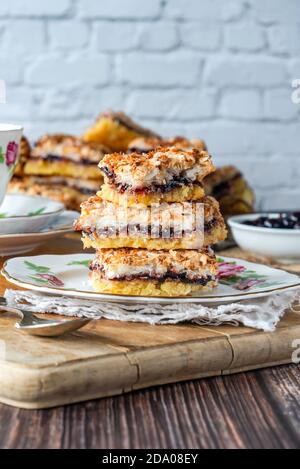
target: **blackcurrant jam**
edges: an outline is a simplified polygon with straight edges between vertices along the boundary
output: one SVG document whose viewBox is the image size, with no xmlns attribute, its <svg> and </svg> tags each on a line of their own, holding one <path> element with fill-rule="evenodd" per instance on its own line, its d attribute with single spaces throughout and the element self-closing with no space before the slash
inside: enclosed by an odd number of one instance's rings
<svg viewBox="0 0 300 469">
<path fill-rule="evenodd" d="M 254 220 L 247 220 L 243 221 L 243 224 L 252 226 L 268 228 L 291 229 L 300 229 L 300 211 L 293 212 L 281 213 L 277 215 L 267 215 L 261 216 Z"/>
</svg>

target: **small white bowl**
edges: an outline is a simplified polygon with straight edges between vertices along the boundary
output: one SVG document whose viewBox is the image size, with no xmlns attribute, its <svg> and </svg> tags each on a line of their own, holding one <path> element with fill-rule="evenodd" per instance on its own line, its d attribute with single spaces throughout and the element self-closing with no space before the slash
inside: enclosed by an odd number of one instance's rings
<svg viewBox="0 0 300 469">
<path fill-rule="evenodd" d="M 233 216 L 228 219 L 228 223 L 231 229 L 233 237 L 239 247 L 243 249 L 259 255 L 272 258 L 282 262 L 291 263 L 300 261 L 300 229 L 270 228 L 258 227 L 244 224 L 245 221 L 250 220 L 254 220 L 262 216 L 274 216 L 278 215 L 278 211 L 273 213 L 259 213 Z"/>
<path fill-rule="evenodd" d="M 54 221 L 57 217 L 65 208 L 63 204 L 44 197 L 21 194 L 8 194 L 5 197 L 3 202 L 0 207 L 0 235 L 7 234 L 17 234 L 38 232 L 46 227 Z"/>
</svg>

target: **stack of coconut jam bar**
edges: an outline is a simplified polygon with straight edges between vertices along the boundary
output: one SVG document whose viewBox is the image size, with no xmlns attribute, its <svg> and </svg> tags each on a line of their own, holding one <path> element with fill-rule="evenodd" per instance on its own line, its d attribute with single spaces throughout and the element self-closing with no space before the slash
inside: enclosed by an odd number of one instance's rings
<svg viewBox="0 0 300 469">
<path fill-rule="evenodd" d="M 205 150 L 187 145 L 160 146 L 149 152 L 134 152 L 126 154 L 115 153 L 106 155 L 100 162 L 99 166 L 104 176 L 104 183 L 98 194 L 82 204 L 81 215 L 74 226 L 77 231 L 82 231 L 84 247 L 93 247 L 96 251 L 96 256 L 90 265 L 90 280 L 96 292 L 130 295 L 155 296 L 183 296 L 190 295 L 204 288 L 214 288 L 217 283 L 217 268 L 216 259 L 210 246 L 226 238 L 226 228 L 217 202 L 214 198 L 205 196 L 202 184 L 203 179 L 215 170 L 210 156 Z"/>
<path fill-rule="evenodd" d="M 98 167 L 99 160 L 110 150 L 103 145 L 90 142 L 86 142 L 81 138 L 63 134 L 56 134 L 52 135 L 45 135 L 38 140 L 32 150 L 26 140 L 22 141 L 20 162 L 13 178 L 10 184 L 10 192 L 25 192 L 32 195 L 41 195 L 64 203 L 67 208 L 77 210 L 81 203 L 97 191 L 103 179 Z"/>
</svg>

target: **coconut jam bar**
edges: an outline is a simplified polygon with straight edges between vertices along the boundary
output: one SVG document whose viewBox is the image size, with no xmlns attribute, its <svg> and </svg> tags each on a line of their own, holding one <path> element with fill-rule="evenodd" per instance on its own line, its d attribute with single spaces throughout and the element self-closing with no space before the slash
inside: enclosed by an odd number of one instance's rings
<svg viewBox="0 0 300 469">
<path fill-rule="evenodd" d="M 82 240 L 85 248 L 93 247 L 94 249 L 131 247 L 132 248 L 144 248 L 152 250 L 171 249 L 199 249 L 225 239 L 227 234 L 225 224 L 219 210 L 218 202 L 211 197 L 206 197 L 198 202 L 156 204 L 150 207 L 138 204 L 133 206 L 117 206 L 95 195 L 81 205 L 81 215 L 75 224 L 75 230 L 84 232 Z"/>
<path fill-rule="evenodd" d="M 164 139 L 152 137 L 139 137 L 131 141 L 128 147 L 128 152 L 146 153 L 159 147 L 169 147 L 173 146 L 179 149 L 189 149 L 196 148 L 200 150 L 207 150 L 206 145 L 204 141 L 200 139 L 193 139 L 189 140 L 183 137 L 178 136 L 173 138 L 168 139 Z"/>
<path fill-rule="evenodd" d="M 25 193 L 31 195 L 37 195 L 50 198 L 64 204 L 69 209 L 74 210 L 78 210 L 82 202 L 95 193 L 99 186 L 99 181 L 95 180 L 89 180 L 72 178 L 57 176 L 27 176 L 23 177 L 14 177 L 9 184 L 9 193 Z"/>
<path fill-rule="evenodd" d="M 79 138 L 73 136 L 56 134 L 58 135 L 46 135 L 39 139 L 32 151 L 30 159 L 26 163 L 24 170 L 24 175 L 55 176 L 70 177 L 77 178 L 102 180 L 97 165 L 101 159 L 108 150 L 104 146 L 92 143 L 88 143 Z"/>
<path fill-rule="evenodd" d="M 104 199 L 115 203 L 129 205 L 137 203 L 147 204 L 165 202 L 182 202 L 188 200 L 197 200 L 204 196 L 202 181 L 204 177 L 215 170 L 210 155 L 206 152 L 195 148 L 186 150 L 182 150 L 174 147 L 159 148 L 148 153 L 133 153 L 121 155 L 117 153 L 107 155 L 100 161 L 99 166 L 104 175 L 105 183 L 98 195 Z"/>
<path fill-rule="evenodd" d="M 83 137 L 85 141 L 101 143 L 109 147 L 114 151 L 126 151 L 127 148 L 131 140 L 141 136 L 148 137 L 155 137 L 159 138 L 159 136 L 153 132 L 137 124 L 123 112 L 116 112 L 108 111 L 101 114 L 100 115 L 93 126 L 86 131 Z"/>
<path fill-rule="evenodd" d="M 130 295 L 153 296 L 185 296 L 206 288 L 208 289 L 216 286 L 216 278 L 217 272 L 215 256 L 210 249 L 200 250 L 188 250 L 154 251 L 149 250 L 124 248 L 125 249 L 105 249 L 97 251 L 96 258 L 90 263 L 90 280 L 94 289 L 100 293 L 106 293 Z"/>
<path fill-rule="evenodd" d="M 22 136 L 20 143 L 19 160 L 14 172 L 14 176 L 22 176 L 25 163 L 27 162 L 30 157 L 31 153 L 31 148 L 30 144 L 28 140 L 25 136 Z"/>
<path fill-rule="evenodd" d="M 27 194 L 44 196 L 64 203 L 67 208 L 78 210 L 80 204 L 90 196 L 95 193 L 103 181 L 103 177 L 98 167 L 99 160 L 109 151 L 106 147 L 96 144 L 84 142 L 82 139 L 72 136 L 60 134 L 46 135 L 39 139 L 35 146 L 31 151 L 27 151 L 22 160 L 22 166 L 21 171 L 17 171 L 10 183 L 9 190 L 12 194 L 22 192 Z"/>
<path fill-rule="evenodd" d="M 242 174 L 236 167 L 227 165 L 216 169 L 214 173 L 208 176 L 203 182 L 206 194 L 208 194 L 216 198 L 219 202 L 222 213 L 225 217 L 232 215 L 246 213 L 250 213 L 254 211 L 254 206 L 255 198 L 252 190 Z"/>
</svg>

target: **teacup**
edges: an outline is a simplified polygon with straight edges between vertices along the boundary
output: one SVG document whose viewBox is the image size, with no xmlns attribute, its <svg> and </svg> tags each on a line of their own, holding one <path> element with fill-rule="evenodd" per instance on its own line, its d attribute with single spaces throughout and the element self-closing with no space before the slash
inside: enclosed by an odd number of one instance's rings
<svg viewBox="0 0 300 469">
<path fill-rule="evenodd" d="M 19 151 L 23 128 L 21 126 L 8 124 L 0 124 L 0 207 L 2 203 L 7 190 L 7 186 L 14 172 L 14 170 L 18 162 Z"/>
</svg>

